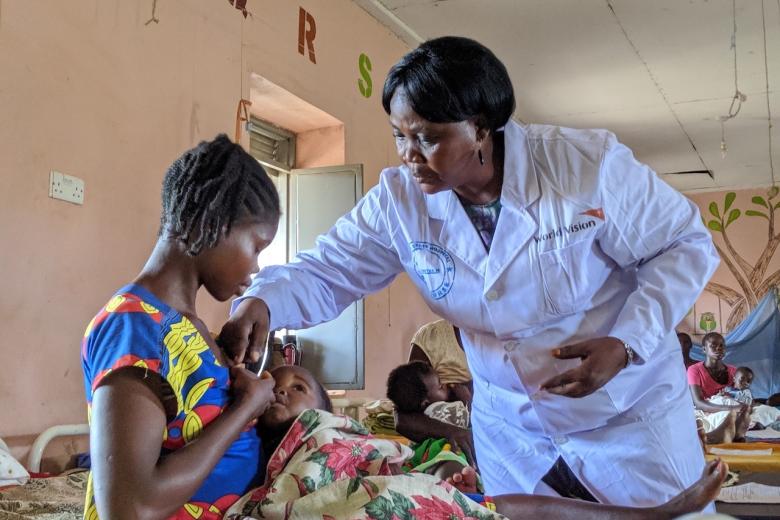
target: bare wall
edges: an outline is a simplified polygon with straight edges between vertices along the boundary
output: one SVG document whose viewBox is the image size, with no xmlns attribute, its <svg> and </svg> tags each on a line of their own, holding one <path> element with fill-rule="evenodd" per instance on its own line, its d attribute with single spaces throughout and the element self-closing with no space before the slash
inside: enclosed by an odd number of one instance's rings
<svg viewBox="0 0 780 520">
<path fill-rule="evenodd" d="M 232 135 L 237 100 L 249 96 L 249 73 L 258 73 L 344 122 L 345 163 L 364 163 L 366 188 L 376 184 L 380 168 L 398 162 L 378 94 L 386 71 L 407 49 L 396 37 L 348 0 L 248 1 L 252 16 L 246 20 L 226 2 L 209 0 L 167 0 L 156 5 L 159 22 L 146 25 L 153 2 L 109 0 L 38 1 L 6 0 L 0 3 L 0 176 L 0 271 L 5 276 L 0 297 L 1 350 L 4 360 L 0 368 L 0 437 L 26 439 L 51 425 L 87 420 L 78 347 L 86 324 L 117 288 L 132 279 L 142 266 L 154 242 L 159 218 L 159 186 L 166 167 L 185 149 L 222 131 Z M 418 325 L 432 316 L 407 279 L 401 278 L 388 289 L 366 300 L 366 394 L 381 396 L 388 369 L 404 360 L 407 341 Z M 80 177 L 86 181 L 86 202 L 81 207 L 48 198 L 48 178 L 51 168 Z M 317 22 L 316 65 L 297 51 L 299 5 L 312 14 Z M 359 54 L 370 55 L 375 93 L 366 100 L 357 89 Z M 212 329 L 219 330 L 227 309 L 203 295 L 198 307 Z M 15 455 L 24 456 L 27 440 L 14 445 Z"/>
</svg>

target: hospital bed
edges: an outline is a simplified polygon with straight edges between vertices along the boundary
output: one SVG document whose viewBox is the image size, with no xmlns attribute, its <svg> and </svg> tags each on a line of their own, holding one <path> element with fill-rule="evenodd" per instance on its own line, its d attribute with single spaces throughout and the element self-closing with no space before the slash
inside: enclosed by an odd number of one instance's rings
<svg viewBox="0 0 780 520">
<path fill-rule="evenodd" d="M 89 436 L 89 426 L 84 424 L 55 425 L 45 430 L 33 442 L 27 461 L 27 469 L 32 477 L 26 484 L 4 487 L 0 487 L 0 518 L 4 518 L 8 515 L 17 520 L 36 519 L 78 520 L 82 519 L 84 497 L 86 492 L 87 470 L 70 470 L 58 475 L 41 474 L 41 464 L 48 445 L 55 439 L 70 436 Z M 364 415 L 363 406 L 374 399 L 359 397 L 349 397 L 340 395 L 331 397 L 335 413 L 346 415 L 359 421 Z M 0 439 L 0 449 L 8 449 Z"/>
<path fill-rule="evenodd" d="M 83 513 L 83 506 L 87 480 L 87 471 L 82 469 L 69 470 L 59 475 L 52 475 L 41 473 L 41 462 L 47 446 L 54 439 L 66 436 L 88 435 L 89 427 L 84 423 L 74 425 L 59 425 L 47 429 L 36 438 L 29 453 L 27 468 L 32 477 L 26 484 L 0 487 L 0 518 L 12 518 L 16 520 L 36 519 L 81 520 Z M 4 444 L 0 441 L 0 447 L 6 448 Z"/>
</svg>

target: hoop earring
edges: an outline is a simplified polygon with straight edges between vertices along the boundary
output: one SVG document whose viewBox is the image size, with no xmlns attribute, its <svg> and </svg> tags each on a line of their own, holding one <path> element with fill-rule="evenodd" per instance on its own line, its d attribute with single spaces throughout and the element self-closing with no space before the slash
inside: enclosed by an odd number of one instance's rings
<svg viewBox="0 0 780 520">
<path fill-rule="evenodd" d="M 478 152 L 478 158 L 481 165 L 484 165 L 484 160 L 481 149 L 479 149 Z"/>
</svg>

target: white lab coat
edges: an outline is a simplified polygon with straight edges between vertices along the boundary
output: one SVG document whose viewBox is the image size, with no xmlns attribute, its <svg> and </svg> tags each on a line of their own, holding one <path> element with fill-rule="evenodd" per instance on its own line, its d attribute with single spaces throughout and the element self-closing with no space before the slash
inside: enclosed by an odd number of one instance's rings
<svg viewBox="0 0 780 520">
<path fill-rule="evenodd" d="M 603 502 L 638 506 L 660 504 L 699 478 L 704 462 L 698 439 L 680 349 L 673 328 L 689 310 L 718 264 L 717 254 L 694 204 L 660 180 L 609 132 L 536 125 L 522 126 L 511 121 L 505 128 L 505 169 L 501 200 L 502 208 L 489 255 L 453 191 L 425 195 L 405 167 L 386 168 L 376 186 L 310 250 L 301 253 L 289 265 L 264 268 L 245 295 L 263 297 L 271 311 L 271 328 L 303 328 L 335 318 L 348 304 L 388 285 L 399 272 L 406 270 L 433 311 L 459 327 L 474 380 L 473 425 L 477 455 L 488 494 L 543 491 L 538 481 L 561 455 L 586 487 Z M 590 396 L 576 399 L 536 393 L 541 382 L 578 364 L 580 360 L 557 360 L 550 355 L 553 348 L 601 336 L 616 336 L 631 345 L 640 359 Z"/>
</svg>

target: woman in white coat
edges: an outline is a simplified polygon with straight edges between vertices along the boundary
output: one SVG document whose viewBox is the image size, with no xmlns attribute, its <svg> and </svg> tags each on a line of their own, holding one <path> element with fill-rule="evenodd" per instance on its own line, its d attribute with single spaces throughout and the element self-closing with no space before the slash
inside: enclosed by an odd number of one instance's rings
<svg viewBox="0 0 780 520">
<path fill-rule="evenodd" d="M 268 329 L 308 327 L 337 317 L 348 304 L 388 285 L 398 273 L 406 270 L 433 311 L 459 328 L 474 380 L 473 427 L 476 454 L 488 494 L 517 493 L 559 494 L 619 505 L 648 506 L 663 503 L 697 480 L 704 466 L 678 343 L 673 329 L 691 307 L 719 262 L 695 205 L 663 182 L 609 132 L 514 123 L 514 92 L 504 65 L 483 45 L 465 38 L 446 37 L 428 41 L 402 58 L 388 74 L 382 95 L 402 165 L 383 170 L 378 184 L 310 250 L 300 253 L 290 265 L 265 268 L 234 307 L 220 338 L 235 360 L 256 358 Z"/>
</svg>

